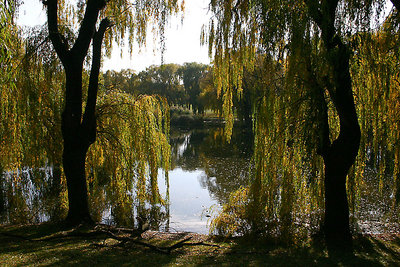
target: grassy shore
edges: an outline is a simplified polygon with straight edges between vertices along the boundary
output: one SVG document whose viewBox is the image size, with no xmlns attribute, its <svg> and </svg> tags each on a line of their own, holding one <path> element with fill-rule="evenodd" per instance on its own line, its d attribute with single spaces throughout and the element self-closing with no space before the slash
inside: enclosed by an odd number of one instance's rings
<svg viewBox="0 0 400 267">
<path fill-rule="evenodd" d="M 174 250 L 168 254 L 163 254 L 152 249 L 127 243 L 123 246 L 116 246 L 117 241 L 104 235 L 86 235 L 90 230 L 81 230 L 82 235 L 62 236 L 65 232 L 60 225 L 50 224 L 39 224 L 41 225 L 0 226 L 0 266 L 140 266 L 270 266 L 329 266 L 333 265 L 348 266 L 400 266 L 400 235 L 358 236 L 354 238 L 354 255 L 329 257 L 327 252 L 322 243 L 308 241 L 301 245 L 284 246 L 273 242 L 238 239 L 222 241 L 199 235 L 191 235 L 192 239 L 188 243 L 197 243 L 202 242 L 208 246 L 200 245 L 185 246 Z M 143 241 L 158 246 L 170 246 L 185 238 L 183 234 L 168 235 L 155 232 L 145 234 Z"/>
</svg>

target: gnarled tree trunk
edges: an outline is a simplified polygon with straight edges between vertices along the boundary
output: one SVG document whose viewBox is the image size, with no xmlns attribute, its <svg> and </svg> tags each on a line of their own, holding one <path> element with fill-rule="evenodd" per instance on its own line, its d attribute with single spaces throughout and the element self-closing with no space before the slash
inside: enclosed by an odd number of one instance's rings
<svg viewBox="0 0 400 267">
<path fill-rule="evenodd" d="M 346 178 L 350 168 L 354 164 L 359 148 L 361 134 L 352 93 L 351 79 L 349 69 L 349 53 L 346 46 L 338 39 L 337 44 L 331 47 L 328 46 L 328 53 L 330 53 L 330 63 L 333 68 L 333 81 L 334 87 L 329 90 L 340 120 L 340 132 L 338 138 L 324 151 L 323 156 L 325 167 L 325 222 L 324 231 L 328 242 L 332 243 L 332 245 L 340 245 L 347 246 L 351 245 L 351 235 L 349 225 L 349 210 L 346 189 Z"/>
</svg>

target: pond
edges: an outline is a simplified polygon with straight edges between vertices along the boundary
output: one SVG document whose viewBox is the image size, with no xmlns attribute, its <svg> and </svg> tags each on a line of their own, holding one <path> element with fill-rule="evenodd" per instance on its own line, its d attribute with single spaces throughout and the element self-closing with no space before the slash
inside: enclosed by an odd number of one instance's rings
<svg viewBox="0 0 400 267">
<path fill-rule="evenodd" d="M 171 169 L 168 173 L 168 178 L 164 180 L 165 172 L 159 169 L 158 184 L 160 194 L 164 202 L 159 204 L 142 203 L 133 197 L 128 197 L 135 195 L 135 189 L 133 185 L 127 192 L 125 198 L 117 197 L 108 183 L 89 185 L 92 216 L 97 220 L 103 223 L 133 227 L 140 227 L 147 224 L 151 229 L 165 231 L 187 231 L 208 234 L 209 219 L 214 212 L 220 210 L 221 206 L 228 201 L 230 193 L 249 184 L 251 172 L 253 168 L 251 159 L 252 151 L 252 136 L 251 131 L 241 128 L 235 128 L 233 134 L 231 142 L 227 143 L 224 138 L 222 127 L 211 126 L 200 129 L 183 130 L 172 128 L 170 137 L 171 151 Z M 39 169 L 26 168 L 15 173 L 3 173 L 3 178 L 0 183 L 0 224 L 21 223 L 34 223 L 52 220 L 56 221 L 66 215 L 66 192 L 55 186 L 53 177 L 55 172 L 52 167 L 44 167 Z M 360 209 L 352 216 L 356 218 L 354 228 L 356 232 L 369 233 L 378 233 L 399 231 L 398 218 L 390 203 L 392 196 L 383 190 L 378 190 L 376 175 L 373 170 L 366 170 L 366 177 L 362 187 L 360 198 Z M 60 196 L 64 196 L 64 201 L 60 201 Z"/>
</svg>

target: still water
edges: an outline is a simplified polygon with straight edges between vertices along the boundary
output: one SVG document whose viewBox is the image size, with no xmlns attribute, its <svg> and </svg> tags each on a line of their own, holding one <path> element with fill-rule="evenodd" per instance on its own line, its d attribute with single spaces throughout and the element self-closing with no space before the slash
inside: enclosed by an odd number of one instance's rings
<svg viewBox="0 0 400 267">
<path fill-rule="evenodd" d="M 166 173 L 160 168 L 158 178 L 158 184 L 161 197 L 166 201 L 162 204 L 139 203 L 134 197 L 125 203 L 117 202 L 111 187 L 105 184 L 94 187 L 89 186 L 92 214 L 95 219 L 103 223 L 133 227 L 138 227 L 145 222 L 149 224 L 151 229 L 166 231 L 187 231 L 207 234 L 210 216 L 219 210 L 223 204 L 227 202 L 230 194 L 242 186 L 248 185 L 252 168 L 251 158 L 252 152 L 252 136 L 250 132 L 242 128 L 235 129 L 230 144 L 224 140 L 223 129 L 219 127 L 207 127 L 206 129 L 186 130 L 171 129 L 170 143 L 171 147 L 171 169 L 168 173 L 168 179 L 164 179 Z M 3 177 L 0 181 L 0 224 L 21 223 L 33 223 L 59 219 L 66 215 L 66 203 L 58 201 L 63 193 L 65 200 L 66 193 L 57 187 L 53 168 L 45 167 L 38 169 L 26 168 L 15 173 L 3 173 Z M 399 230 L 398 219 L 393 217 L 394 213 L 390 203 L 391 195 L 378 190 L 376 176 L 372 170 L 366 170 L 367 175 L 360 197 L 360 209 L 353 216 L 357 218 L 354 227 L 356 232 L 371 233 L 395 232 Z M 135 188 L 133 184 L 127 195 L 134 195 Z"/>
<path fill-rule="evenodd" d="M 208 221 L 213 212 L 219 211 L 220 205 L 227 201 L 230 193 L 238 189 L 241 185 L 245 185 L 249 183 L 249 173 L 251 166 L 251 134 L 247 131 L 243 129 L 236 129 L 233 138 L 229 144 L 224 139 L 222 128 L 211 128 L 213 129 L 193 130 L 189 131 L 177 130 L 171 130 L 171 137 L 172 159 L 173 170 L 169 172 L 170 212 L 170 230 L 183 231 L 191 231 L 201 233 L 208 233 Z M 161 182 L 160 186 L 161 192 L 165 192 L 166 187 Z"/>
<path fill-rule="evenodd" d="M 151 206 L 147 203 L 143 207 L 134 200 L 126 201 L 132 206 L 127 208 L 115 202 L 111 188 L 106 185 L 93 188 L 89 185 L 92 214 L 95 219 L 103 223 L 128 226 L 138 226 L 137 217 L 150 221 L 151 228 L 167 231 L 188 231 L 202 233 L 208 233 L 208 226 L 211 213 L 218 210 L 222 204 L 228 199 L 229 193 L 234 191 L 244 184 L 248 184 L 251 156 L 252 142 L 248 131 L 240 129 L 235 130 L 232 142 L 228 143 L 224 140 L 223 129 L 219 127 L 207 127 L 206 129 L 188 130 L 171 129 L 170 139 L 171 149 L 171 169 L 168 173 L 168 188 L 165 178 L 165 171 L 159 168 L 158 183 L 160 194 L 166 201 L 167 205 L 155 205 Z M 55 185 L 53 177 L 53 167 L 44 167 L 39 169 L 25 168 L 16 172 L 3 173 L 3 177 L 0 181 L 0 224 L 21 223 L 33 223 L 59 219 L 65 216 L 66 204 L 59 201 L 60 189 Z M 128 195 L 134 195 L 134 185 L 131 191 Z"/>
</svg>

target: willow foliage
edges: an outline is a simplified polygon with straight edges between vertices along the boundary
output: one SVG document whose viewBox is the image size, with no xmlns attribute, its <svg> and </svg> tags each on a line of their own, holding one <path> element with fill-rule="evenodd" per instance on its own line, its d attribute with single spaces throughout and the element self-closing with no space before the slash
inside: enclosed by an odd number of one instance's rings
<svg viewBox="0 0 400 267">
<path fill-rule="evenodd" d="M 63 163 L 68 189 L 69 208 L 66 220 L 74 224 L 78 224 L 82 221 L 92 221 L 88 205 L 86 178 L 86 155 L 89 148 L 96 141 L 96 106 L 98 90 L 98 80 L 101 58 L 102 43 L 109 54 L 114 41 L 121 45 L 127 39 L 131 49 L 135 40 L 140 45 L 144 44 L 148 25 L 153 25 L 153 31 L 161 35 L 161 42 L 163 46 L 164 28 L 170 15 L 178 12 L 180 8 L 177 1 L 152 0 L 124 1 L 79 1 L 75 3 L 53 0 L 43 2 L 47 7 L 49 36 L 59 57 L 63 64 L 66 76 L 65 97 L 65 107 L 63 112 L 62 129 L 64 143 L 63 158 Z M 87 88 L 83 89 L 82 68 L 85 59 L 88 59 L 88 50 L 91 43 L 93 44 L 93 53 L 91 69 Z M 154 167 L 157 160 L 150 151 L 146 151 L 150 156 L 144 159 L 151 163 L 150 176 L 154 177 L 158 169 Z M 139 176 L 143 177 L 144 164 L 141 157 L 138 163 Z M 147 120 L 147 124 L 143 124 L 146 134 L 152 134 L 148 127 L 152 127 L 151 120 Z M 64 32 L 77 36 L 70 41 L 66 40 Z M 157 182 L 152 179 L 151 184 L 157 193 Z M 152 197 L 155 203 L 159 197 L 154 193 Z M 82 98 L 87 90 L 87 98 L 85 102 Z M 66 30 L 61 26 L 64 21 Z M 126 132 L 119 137 L 125 138 Z M 118 167 L 114 171 L 118 173 Z M 138 182 L 139 187 L 143 186 Z"/>
<path fill-rule="evenodd" d="M 146 204 L 163 205 L 167 202 L 159 195 L 157 178 L 158 168 L 162 166 L 167 170 L 169 166 L 169 147 L 168 142 L 169 120 L 169 107 L 164 99 L 145 96 L 134 98 L 129 95 L 118 92 L 102 91 L 98 105 L 96 109 L 98 140 L 91 148 L 86 161 L 87 182 L 91 190 L 89 195 L 95 202 L 93 209 L 97 215 L 104 213 L 104 202 L 109 197 L 117 201 L 121 209 L 132 210 L 132 200 Z M 10 37 L 17 36 L 18 30 L 17 26 L 11 23 L 0 31 L 5 41 L 2 53 L 6 51 L 0 63 L 4 69 L 21 70 L 13 73 L 12 79 L 7 76 L 0 76 L 13 82 L 7 84 L 2 81 L 1 120 L 1 164 L 6 171 L 15 171 L 17 180 L 19 170 L 28 166 L 34 169 L 52 165 L 55 171 L 61 164 L 62 143 L 61 130 L 61 112 L 64 100 L 65 79 L 61 65 L 50 44 L 46 30 L 32 29 L 25 40 Z M 155 31 L 162 35 L 168 16 L 184 8 L 175 1 L 107 1 L 106 8 L 101 11 L 101 18 L 109 17 L 114 23 L 113 27 L 107 32 L 105 49 L 109 52 L 116 41 L 121 45 L 128 39 L 130 47 L 136 41 L 143 45 L 148 25 L 153 25 Z M 58 1 L 59 29 L 63 36 L 67 46 L 71 45 L 77 34 L 76 30 L 82 21 L 86 6 L 85 1 Z M 66 196 L 65 183 L 65 174 L 60 171 L 57 182 L 65 187 L 61 191 L 63 202 Z M 103 193 L 96 185 L 102 186 L 110 182 L 115 190 Z M 89 82 L 89 75 L 83 70 L 83 84 L 87 86 Z M 85 89 L 82 93 L 82 100 L 86 98 L 87 92 Z M 49 181 L 42 180 L 43 185 Z"/>
<path fill-rule="evenodd" d="M 15 82 L 17 74 L 17 65 L 22 55 L 22 43 L 17 26 L 15 24 L 14 19 L 18 6 L 16 2 L 12 1 L 2 1 L 0 4 L 0 37 L 2 41 L 0 45 L 0 69 L 1 67 L 0 80 L 0 149 L 2 157 L 0 161 L 0 169 L 4 168 L 8 169 L 8 163 L 13 162 L 15 166 L 18 166 L 21 159 L 22 155 L 17 153 L 13 154 L 13 148 L 18 147 L 18 139 L 22 130 L 18 125 L 18 104 L 17 102 L 19 95 L 15 94 L 16 84 Z"/>
<path fill-rule="evenodd" d="M 361 151 L 359 161 L 359 166 L 366 166 L 371 170 L 375 171 L 379 182 L 379 190 L 382 194 L 389 191 L 396 203 L 399 203 L 400 195 L 399 191 L 400 165 L 400 146 L 399 142 L 400 134 L 399 122 L 400 98 L 399 90 L 400 86 L 400 75 L 399 71 L 400 51 L 398 46 L 399 40 L 398 28 L 395 14 L 392 14 L 378 31 L 371 33 L 359 34 L 354 37 L 355 54 L 353 59 L 352 70 L 352 75 L 357 96 L 361 127 L 364 133 L 361 143 Z"/>
<path fill-rule="evenodd" d="M 290 67 L 288 62 L 281 64 L 273 60 L 271 56 L 258 57 L 259 64 L 247 75 L 256 77 L 250 85 L 257 93 L 254 115 L 254 130 L 255 134 L 253 159 L 256 169 L 253 177 L 247 188 L 243 188 L 232 195 L 232 201 L 239 196 L 246 199 L 235 203 L 231 201 L 223 207 L 222 213 L 217 216 L 212 223 L 213 230 L 227 235 L 259 233 L 282 237 L 285 241 L 301 233 L 299 226 L 295 231 L 292 224 L 303 225 L 309 225 L 313 231 L 318 225 L 323 205 L 321 170 L 322 160 L 318 157 L 314 148 L 318 140 L 317 130 L 314 124 L 315 115 L 312 111 L 314 104 L 311 100 L 308 90 L 299 82 L 295 90 L 291 89 L 292 83 L 284 72 Z"/>
<path fill-rule="evenodd" d="M 241 93 L 242 80 L 246 80 L 247 87 L 254 91 L 256 97 L 253 101 L 255 138 L 254 161 L 256 168 L 255 174 L 247 189 L 242 190 L 248 200 L 240 202 L 245 208 L 233 210 L 246 212 L 231 217 L 233 221 L 227 221 L 231 203 L 224 207 L 222 213 L 213 220 L 213 229 L 230 234 L 247 234 L 253 232 L 281 236 L 285 239 L 294 234 L 292 225 L 295 223 L 317 225 L 321 206 L 321 162 L 313 149 L 317 141 L 315 133 L 313 134 L 312 104 L 308 90 L 299 80 L 297 68 L 300 64 L 291 50 L 296 48 L 289 45 L 292 39 L 302 40 L 306 27 L 311 25 L 305 20 L 304 5 L 301 1 L 294 3 L 278 1 L 212 1 L 212 9 L 218 21 L 212 22 L 208 40 L 215 57 L 216 81 L 223 95 L 223 99 L 231 98 L 233 93 Z M 235 225 L 234 217 L 243 218 L 241 223 L 248 226 L 234 230 L 228 225 Z M 223 80 L 222 70 L 228 70 L 238 75 L 231 75 L 235 79 Z M 232 110 L 232 106 L 228 106 L 224 99 L 224 110 Z M 297 221 L 302 214 L 308 214 L 302 217 L 303 221 Z M 244 42 L 237 43 L 239 35 Z M 215 22 L 219 26 L 212 26 Z M 236 61 L 229 58 L 236 57 Z"/>
<path fill-rule="evenodd" d="M 210 4 L 210 8 L 212 15 L 207 29 L 203 29 L 203 41 L 208 43 L 210 56 L 214 59 L 214 81 L 217 88 L 218 94 L 223 100 L 223 114 L 226 120 L 226 133 L 229 140 L 232 130 L 234 117 L 232 96 L 237 93 L 240 97 L 242 93 L 242 84 L 245 71 L 251 72 L 256 62 L 256 54 L 268 53 L 281 60 L 284 56 L 283 49 L 287 43 L 288 27 L 290 30 L 291 20 L 301 12 L 302 4 L 298 2 L 294 4 L 289 1 L 221 1 L 213 0 Z"/>
<path fill-rule="evenodd" d="M 162 166 L 165 170 L 169 170 L 170 154 L 170 149 L 168 137 L 169 129 L 169 108 L 165 99 L 154 96 L 148 96 L 142 95 L 137 97 L 117 91 L 111 91 L 101 95 L 99 100 L 98 117 L 98 141 L 89 149 L 87 164 L 88 184 L 110 184 L 110 200 L 115 203 L 120 210 L 131 211 L 133 203 L 143 206 L 147 204 L 154 205 L 166 205 L 166 200 L 161 197 L 158 188 L 158 169 Z M 115 214 L 123 214 L 124 212 L 115 212 Z"/>
<path fill-rule="evenodd" d="M 136 42 L 141 46 L 146 45 L 146 36 L 149 27 L 155 35 L 160 37 L 161 49 L 164 50 L 164 33 L 166 25 L 170 16 L 184 10 L 184 1 L 172 0 L 117 0 L 107 1 L 106 7 L 100 12 L 99 23 L 103 18 L 108 18 L 113 24 L 110 30 L 105 34 L 104 45 L 107 57 L 111 55 L 112 47 L 116 45 L 123 46 L 127 45 L 132 55 L 133 50 L 133 46 Z M 63 30 L 72 29 L 77 29 L 84 17 L 85 9 L 86 6 L 85 1 L 73 1 L 63 0 L 59 2 L 59 19 L 64 22 Z"/>
</svg>

